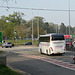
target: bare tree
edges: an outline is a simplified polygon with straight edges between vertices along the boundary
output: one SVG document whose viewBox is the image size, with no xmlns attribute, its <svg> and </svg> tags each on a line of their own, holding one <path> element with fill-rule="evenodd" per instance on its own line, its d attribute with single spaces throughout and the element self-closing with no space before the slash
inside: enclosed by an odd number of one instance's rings
<svg viewBox="0 0 75 75">
<path fill-rule="evenodd" d="M 8 3 L 10 1 L 15 1 L 15 3 L 17 3 L 16 0 L 3 0 L 3 2 L 7 2 Z"/>
</svg>

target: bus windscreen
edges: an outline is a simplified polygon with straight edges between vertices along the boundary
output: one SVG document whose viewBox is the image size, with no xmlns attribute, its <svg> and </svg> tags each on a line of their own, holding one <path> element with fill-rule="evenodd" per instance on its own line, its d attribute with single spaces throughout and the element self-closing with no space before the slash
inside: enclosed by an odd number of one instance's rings
<svg viewBox="0 0 75 75">
<path fill-rule="evenodd" d="M 52 41 L 59 40 L 65 40 L 64 35 L 52 35 Z"/>
</svg>

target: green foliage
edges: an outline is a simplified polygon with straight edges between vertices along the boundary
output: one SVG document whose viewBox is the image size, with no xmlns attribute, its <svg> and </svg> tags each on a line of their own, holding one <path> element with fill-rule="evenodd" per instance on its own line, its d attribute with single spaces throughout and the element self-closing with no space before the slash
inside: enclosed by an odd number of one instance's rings
<svg viewBox="0 0 75 75">
<path fill-rule="evenodd" d="M 32 42 L 32 40 L 17 40 L 17 46 L 22 45 L 27 42 Z M 5 40 L 6 42 L 10 42 L 14 43 L 15 47 L 16 45 L 16 40 Z M 38 42 L 35 40 L 33 41 L 33 45 L 37 45 Z"/>
<path fill-rule="evenodd" d="M 0 21 L 0 32 L 4 33 L 3 34 L 3 39 L 7 38 L 10 39 L 14 39 L 15 37 L 16 36 L 17 36 L 17 39 L 31 38 L 32 34 L 32 20 L 33 22 L 33 31 L 34 33 L 33 34 L 34 38 L 37 38 L 38 32 L 38 24 L 39 26 L 39 34 L 54 33 L 59 33 L 57 32 L 64 34 L 69 34 L 69 26 L 66 27 L 64 23 L 61 23 L 61 25 L 58 25 L 51 22 L 50 23 L 48 22 L 44 22 L 44 18 L 39 16 L 36 16 L 32 19 L 28 21 L 27 21 L 22 18 L 24 15 L 24 13 L 16 12 L 12 13 L 14 14 L 9 14 L 9 16 L 2 15 Z M 75 33 L 75 27 L 70 27 L 70 31 L 73 36 Z M 17 32 L 17 34 L 15 35 L 14 31 L 16 30 Z"/>
<path fill-rule="evenodd" d="M 15 72 L 7 67 L 3 65 L 0 64 L 0 75 L 23 75 L 21 74 L 20 74 L 16 72 Z"/>
<path fill-rule="evenodd" d="M 61 28 L 60 33 L 66 34 L 66 27 L 63 22 L 62 24 L 61 22 L 60 28 L 60 30 Z"/>
</svg>

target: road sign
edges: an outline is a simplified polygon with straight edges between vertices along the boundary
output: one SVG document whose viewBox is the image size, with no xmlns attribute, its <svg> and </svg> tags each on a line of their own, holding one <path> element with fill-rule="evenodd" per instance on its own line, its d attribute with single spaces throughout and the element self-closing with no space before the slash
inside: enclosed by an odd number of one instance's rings
<svg viewBox="0 0 75 75">
<path fill-rule="evenodd" d="M 2 32 L 0 32 L 0 43 L 2 43 Z"/>
</svg>

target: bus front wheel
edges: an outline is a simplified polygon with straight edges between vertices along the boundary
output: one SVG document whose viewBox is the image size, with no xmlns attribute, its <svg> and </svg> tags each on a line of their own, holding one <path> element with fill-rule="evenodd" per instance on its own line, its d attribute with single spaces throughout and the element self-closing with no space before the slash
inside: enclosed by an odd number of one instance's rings
<svg viewBox="0 0 75 75">
<path fill-rule="evenodd" d="M 49 50 L 46 50 L 46 53 L 49 57 L 48 51 Z"/>
<path fill-rule="evenodd" d="M 42 49 L 40 49 L 40 53 L 42 54 Z"/>
</svg>

